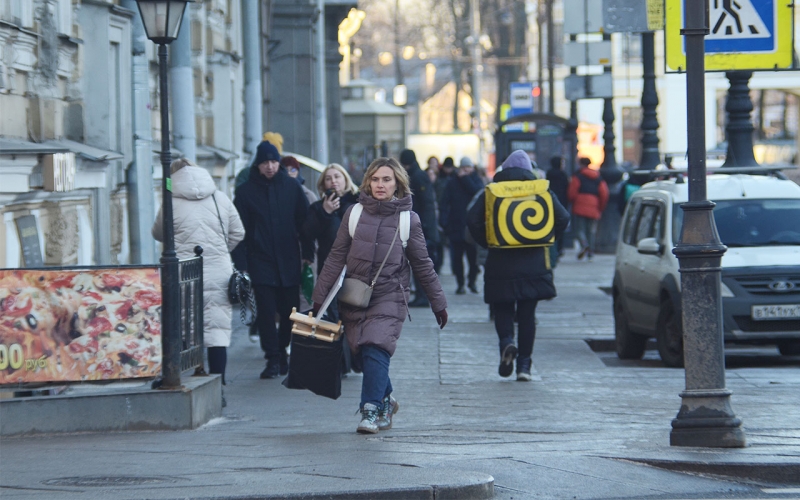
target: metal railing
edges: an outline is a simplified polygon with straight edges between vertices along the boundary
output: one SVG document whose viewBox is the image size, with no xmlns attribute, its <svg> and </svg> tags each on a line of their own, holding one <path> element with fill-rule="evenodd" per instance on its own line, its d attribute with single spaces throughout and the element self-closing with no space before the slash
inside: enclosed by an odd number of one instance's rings
<svg viewBox="0 0 800 500">
<path fill-rule="evenodd" d="M 180 372 L 195 368 L 197 373 L 204 373 L 203 340 L 203 307 L 204 303 L 203 296 L 203 247 L 195 246 L 195 257 L 179 261 L 179 281 L 181 317 L 180 326 L 180 333 L 182 341 L 181 360 Z"/>
</svg>

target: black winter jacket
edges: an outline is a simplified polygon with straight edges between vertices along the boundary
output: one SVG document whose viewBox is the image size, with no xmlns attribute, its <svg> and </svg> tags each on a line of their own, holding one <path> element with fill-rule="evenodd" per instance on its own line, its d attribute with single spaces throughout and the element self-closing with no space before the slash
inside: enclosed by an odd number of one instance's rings
<svg viewBox="0 0 800 500">
<path fill-rule="evenodd" d="M 436 194 L 432 184 L 426 173 L 420 169 L 419 165 L 416 163 L 407 169 L 409 177 L 413 205 L 411 210 L 419 215 L 424 235 L 428 246 L 439 242 L 439 236 L 436 212 Z"/>
<path fill-rule="evenodd" d="M 344 215 L 348 208 L 358 202 L 358 195 L 348 192 L 340 198 L 340 208 L 329 215 L 323 208 L 323 200 L 319 200 L 311 204 L 308 216 L 304 225 L 302 234 L 306 245 L 313 247 L 314 242 L 317 241 L 317 273 L 321 271 L 335 240 Z"/>
<path fill-rule="evenodd" d="M 520 300 L 542 300 L 556 297 L 556 290 L 553 282 L 552 265 L 549 261 L 549 247 L 528 247 L 526 248 L 489 248 L 484 273 L 484 301 L 488 303 L 509 302 Z M 467 214 L 467 222 L 470 233 L 476 242 L 483 247 L 487 247 L 485 213 L 485 193 L 482 193 Z M 560 240 L 569 221 L 569 214 L 552 192 L 555 221 L 555 237 Z M 494 176 L 494 182 L 522 180 L 536 180 L 532 172 L 518 168 L 503 169 Z"/>
<path fill-rule="evenodd" d="M 550 189 L 556 196 L 561 204 L 566 208 L 568 204 L 568 189 L 570 181 L 568 174 L 562 169 L 552 168 L 546 172 L 546 179 L 550 181 Z"/>
<path fill-rule="evenodd" d="M 309 205 L 301 185 L 282 168 L 269 180 L 261 174 L 258 168 L 251 168 L 249 180 L 236 189 L 234 202 L 246 231 L 245 241 L 237 248 L 236 263 L 238 269 L 247 269 L 254 284 L 281 287 L 296 286 L 300 284 L 301 264 L 300 234 L 307 215 Z M 303 259 L 313 261 L 313 248 L 303 244 Z"/>
<path fill-rule="evenodd" d="M 440 225 L 451 242 L 464 242 L 467 222 L 467 207 L 475 194 L 485 187 L 475 171 L 471 174 L 464 176 L 454 176 L 449 179 L 444 191 L 440 205 Z"/>
</svg>

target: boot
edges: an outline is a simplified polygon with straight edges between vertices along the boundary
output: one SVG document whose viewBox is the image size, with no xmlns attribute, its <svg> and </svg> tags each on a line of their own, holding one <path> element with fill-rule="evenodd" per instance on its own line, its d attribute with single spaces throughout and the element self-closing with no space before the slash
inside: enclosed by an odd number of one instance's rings
<svg viewBox="0 0 800 500">
<path fill-rule="evenodd" d="M 357 428 L 357 432 L 363 434 L 375 434 L 379 432 L 378 421 L 379 408 L 375 405 L 371 403 L 365 403 L 360 412 L 361 412 L 362 418 Z"/>
<path fill-rule="evenodd" d="M 378 416 L 378 427 L 380 431 L 392 429 L 392 418 L 399 408 L 399 404 L 396 399 L 389 395 L 384 398 L 382 407 L 379 411 Z"/>
</svg>

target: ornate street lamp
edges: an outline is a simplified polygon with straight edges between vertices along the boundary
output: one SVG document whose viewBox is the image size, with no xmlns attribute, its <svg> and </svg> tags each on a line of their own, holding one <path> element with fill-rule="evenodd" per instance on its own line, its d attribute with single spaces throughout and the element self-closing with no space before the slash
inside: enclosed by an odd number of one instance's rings
<svg viewBox="0 0 800 500">
<path fill-rule="evenodd" d="M 188 0 L 136 0 L 140 12 L 147 37 L 158 45 L 160 97 L 161 137 L 161 151 L 160 156 L 163 174 L 162 183 L 163 249 L 161 260 L 162 268 L 162 387 L 170 389 L 179 388 L 181 384 L 181 352 L 179 279 L 178 260 L 175 249 L 170 168 L 171 160 L 169 132 L 167 66 L 167 45 L 177 38 L 182 20 Z"/>
</svg>

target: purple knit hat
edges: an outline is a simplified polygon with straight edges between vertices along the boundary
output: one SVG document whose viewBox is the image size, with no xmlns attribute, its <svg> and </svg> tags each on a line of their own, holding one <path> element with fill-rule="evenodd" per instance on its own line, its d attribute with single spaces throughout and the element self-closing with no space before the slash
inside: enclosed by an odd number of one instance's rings
<svg viewBox="0 0 800 500">
<path fill-rule="evenodd" d="M 532 172 L 533 170 L 530 158 L 526 152 L 522 150 L 516 150 L 503 162 L 502 167 L 503 170 L 511 168 L 518 168 Z"/>
</svg>

